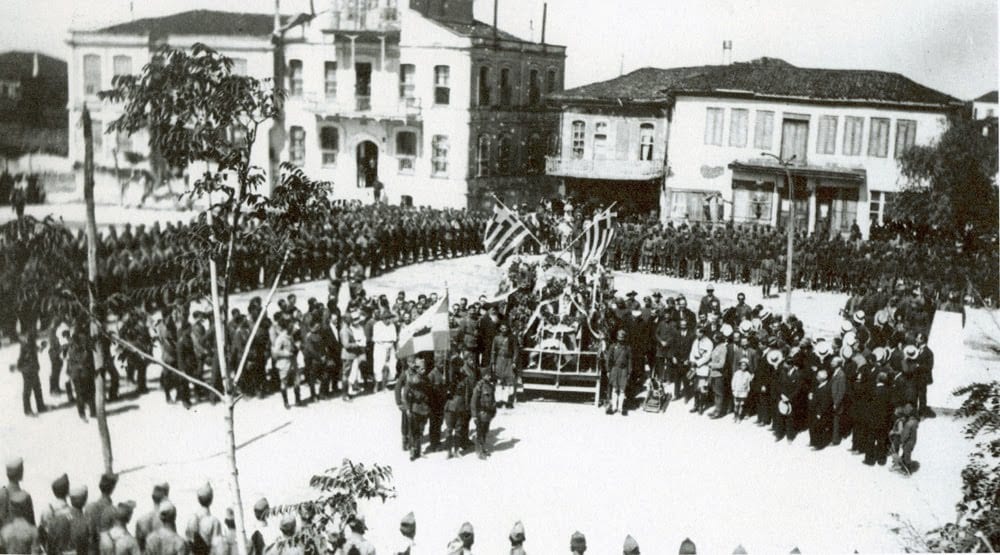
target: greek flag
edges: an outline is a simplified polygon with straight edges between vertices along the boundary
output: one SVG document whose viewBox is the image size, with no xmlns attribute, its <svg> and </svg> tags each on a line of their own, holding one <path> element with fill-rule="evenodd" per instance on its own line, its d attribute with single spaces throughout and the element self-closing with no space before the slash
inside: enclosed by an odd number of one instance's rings
<svg viewBox="0 0 1000 555">
<path fill-rule="evenodd" d="M 615 231 L 615 214 L 606 211 L 594 216 L 590 224 L 585 231 L 582 254 L 580 261 L 580 267 L 585 268 L 592 262 L 600 263 L 605 251 L 614 237 Z"/>
<path fill-rule="evenodd" d="M 515 253 L 517 249 L 530 234 L 529 230 L 517 216 L 504 206 L 498 203 L 494 207 L 494 216 L 487 225 L 483 241 L 484 248 L 497 265 L 502 267 L 507 260 Z"/>
</svg>

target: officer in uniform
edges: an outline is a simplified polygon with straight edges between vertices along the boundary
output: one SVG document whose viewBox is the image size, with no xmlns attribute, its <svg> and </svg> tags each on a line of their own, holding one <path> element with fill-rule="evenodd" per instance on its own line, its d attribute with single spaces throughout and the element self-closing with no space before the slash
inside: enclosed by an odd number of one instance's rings
<svg viewBox="0 0 1000 555">
<path fill-rule="evenodd" d="M 145 550 L 146 541 L 149 535 L 154 531 L 159 528 L 162 524 L 159 518 L 159 508 L 163 501 L 168 500 L 169 492 L 169 484 L 165 483 L 154 485 L 152 492 L 153 509 L 148 513 L 139 518 L 136 522 L 135 527 L 135 536 L 140 548 Z"/>
<path fill-rule="evenodd" d="M 40 516 L 38 529 L 40 543 L 46 553 L 61 553 L 70 549 L 70 531 L 71 515 L 69 503 L 67 502 L 70 486 L 67 474 L 63 474 L 51 483 L 51 487 L 55 500 L 48 505 Z"/>
<path fill-rule="evenodd" d="M 145 555 L 188 555 L 189 547 L 183 537 L 176 532 L 176 507 L 168 500 L 164 500 L 159 507 L 159 514 L 162 526 L 151 534 L 147 540 Z"/>
<path fill-rule="evenodd" d="M 88 531 L 92 552 L 99 549 L 99 538 L 101 533 L 107 531 L 114 523 L 116 512 L 115 505 L 111 498 L 118 481 L 118 475 L 113 473 L 105 473 L 100 478 L 99 484 L 100 498 L 88 504 L 84 509 L 84 516 L 88 524 Z"/>
<path fill-rule="evenodd" d="M 472 395 L 471 414 L 476 423 L 476 448 L 480 459 L 484 459 L 491 453 L 487 445 L 490 424 L 496 413 L 495 385 L 491 373 L 488 369 L 484 369 L 482 377 L 475 387 Z"/>
<path fill-rule="evenodd" d="M 632 364 L 632 353 L 630 348 L 625 342 L 627 333 L 624 329 L 619 329 L 616 336 L 616 340 L 608 349 L 606 353 L 609 383 L 611 395 L 609 404 L 606 410 L 606 414 L 612 414 L 621 408 L 623 416 L 627 414 L 627 408 L 623 407 L 624 396 Z"/>
<path fill-rule="evenodd" d="M 409 449 L 410 441 L 410 434 L 409 419 L 405 401 L 405 392 L 408 377 L 412 370 L 411 366 L 412 362 L 407 360 L 405 369 L 400 375 L 395 385 L 394 394 L 395 402 L 400 412 L 401 422 L 402 449 L 405 451 Z"/>
<path fill-rule="evenodd" d="M 427 378 L 430 394 L 429 434 L 430 444 L 428 452 L 433 452 L 440 449 L 441 434 L 444 418 L 445 406 L 448 400 L 448 384 L 446 375 L 443 368 L 448 362 L 446 358 L 437 360 Z"/>
<path fill-rule="evenodd" d="M 445 408 L 445 424 L 449 453 L 448 458 L 452 458 L 468 447 L 469 426 L 471 401 L 476 377 L 476 372 L 471 363 L 471 357 L 466 357 L 462 367 L 450 381 L 450 396 Z"/>
<path fill-rule="evenodd" d="M 222 526 L 220 521 L 210 513 L 210 508 L 214 498 L 214 493 L 210 484 L 206 483 L 197 492 L 197 499 L 200 507 L 188 521 L 185 536 L 193 555 L 205 555 L 209 554 L 216 536 L 222 535 Z"/>
<path fill-rule="evenodd" d="M 407 382 L 404 391 L 404 409 L 409 420 L 410 434 L 411 461 L 421 457 L 421 444 L 424 429 L 431 411 L 431 386 L 425 375 L 426 360 L 417 356 L 414 370 L 407 378 Z"/>
</svg>

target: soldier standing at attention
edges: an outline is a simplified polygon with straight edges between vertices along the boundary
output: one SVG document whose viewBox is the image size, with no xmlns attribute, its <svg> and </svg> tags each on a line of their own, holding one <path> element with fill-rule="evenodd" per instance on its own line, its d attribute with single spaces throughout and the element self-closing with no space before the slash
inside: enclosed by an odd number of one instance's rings
<svg viewBox="0 0 1000 555">
<path fill-rule="evenodd" d="M 152 491 L 153 509 L 148 513 L 138 519 L 135 526 L 135 536 L 140 548 L 145 549 L 146 540 L 150 534 L 162 525 L 159 516 L 159 508 L 163 501 L 168 500 L 169 492 L 169 484 L 164 483 L 155 485 Z"/>
<path fill-rule="evenodd" d="M 490 371 L 485 369 L 482 377 L 475 387 L 472 395 L 471 414 L 476 423 L 476 448 L 480 459 L 485 459 L 491 452 L 487 444 L 490 424 L 496 413 L 495 387 Z"/>
<path fill-rule="evenodd" d="M 133 501 L 119 503 L 115 511 L 115 522 L 109 530 L 102 533 L 100 539 L 100 555 L 140 555 L 141 551 L 135 538 L 128 533 L 127 525 L 132 516 L 135 504 Z"/>
<path fill-rule="evenodd" d="M 89 549 L 89 529 L 87 521 L 83 513 L 83 509 L 87 501 L 88 495 L 88 488 L 84 485 L 71 487 L 70 494 L 70 513 L 69 542 L 68 551 L 78 553 L 76 554 L 88 553 Z"/>
<path fill-rule="evenodd" d="M 409 420 L 405 402 L 405 393 L 408 377 L 411 371 L 411 362 L 404 362 L 404 368 L 401 372 L 395 386 L 394 393 L 395 401 L 397 406 L 400 411 L 401 423 L 402 449 L 405 451 L 409 449 L 409 442 L 410 435 Z"/>
<path fill-rule="evenodd" d="M 9 513 L 9 508 L 13 494 L 17 492 L 22 492 L 20 485 L 24 473 L 23 459 L 18 456 L 7 461 L 6 466 L 6 473 L 8 480 L 8 484 L 0 489 L 0 526 L 8 523 L 14 519 L 13 514 Z M 35 521 L 31 496 L 25 492 L 27 499 L 27 511 L 24 518 L 28 521 L 29 524 L 34 525 Z"/>
<path fill-rule="evenodd" d="M 510 555 L 526 555 L 526 551 L 522 548 L 525 541 L 525 533 L 523 524 L 519 521 L 515 523 L 515 524 L 509 536 L 509 538 L 511 545 Z"/>
<path fill-rule="evenodd" d="M 623 328 L 617 331 L 616 340 L 608 349 L 606 353 L 610 394 L 610 400 L 605 414 L 610 415 L 620 409 L 623 415 L 627 415 L 627 410 L 623 405 L 623 397 L 629 376 L 632 354 L 629 346 L 625 343 L 626 332 Z"/>
<path fill-rule="evenodd" d="M 41 554 L 41 549 L 38 532 L 35 526 L 27 520 L 31 506 L 30 499 L 26 492 L 18 490 L 9 494 L 8 522 L 0 528 L 0 552 L 6 553 L 29 554 Z"/>
<path fill-rule="evenodd" d="M 468 446 L 468 438 L 471 400 L 475 382 L 475 370 L 471 363 L 471 358 L 467 358 L 463 364 L 458 376 L 452 381 L 451 395 L 446 405 L 445 416 L 446 433 L 449 451 L 448 458 L 453 458 Z"/>
<path fill-rule="evenodd" d="M 434 367 L 428 375 L 428 379 L 430 390 L 429 436 L 430 440 L 429 453 L 440 449 L 441 434 L 444 417 L 445 405 L 448 399 L 448 384 L 443 368 L 448 362 L 447 357 L 440 357 L 435 363 Z"/>
<path fill-rule="evenodd" d="M 410 426 L 410 435 L 411 461 L 420 457 L 422 436 L 431 410 L 430 404 L 431 400 L 430 384 L 425 377 L 426 360 L 418 356 L 415 360 L 416 366 L 407 378 L 407 382 L 404 392 L 404 407 Z"/>
<path fill-rule="evenodd" d="M 101 495 L 99 499 L 88 504 L 84 509 L 84 516 L 88 524 L 88 533 L 91 545 L 91 552 L 97 551 L 99 547 L 99 538 L 101 533 L 107 531 L 114 523 L 116 511 L 115 506 L 111 498 L 118 481 L 118 474 L 106 473 L 100 477 L 99 488 Z"/>
<path fill-rule="evenodd" d="M 215 537 L 222 534 L 221 522 L 210 513 L 210 507 L 214 499 L 214 493 L 210 484 L 207 483 L 197 491 L 197 497 L 200 507 L 188 522 L 185 535 L 193 555 L 209 555 Z"/>
<path fill-rule="evenodd" d="M 39 520 L 39 534 L 40 542 L 46 553 L 60 553 L 69 549 L 70 543 L 70 507 L 66 499 L 69 492 L 69 482 L 67 474 L 63 474 L 52 483 L 51 487 L 55 500 L 48 505 L 42 513 Z"/>
<path fill-rule="evenodd" d="M 188 555 L 189 549 L 183 537 L 176 532 L 176 509 L 169 500 L 165 500 L 160 504 L 159 514 L 162 526 L 151 534 L 147 540 L 145 555 Z"/>
</svg>

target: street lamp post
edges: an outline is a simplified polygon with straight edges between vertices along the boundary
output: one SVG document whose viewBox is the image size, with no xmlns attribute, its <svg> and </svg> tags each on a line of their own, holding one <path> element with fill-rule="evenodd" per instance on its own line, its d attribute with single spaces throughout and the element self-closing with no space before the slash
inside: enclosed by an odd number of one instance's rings
<svg viewBox="0 0 1000 555">
<path fill-rule="evenodd" d="M 786 322 L 791 313 L 792 295 L 793 265 L 794 241 L 794 225 L 795 209 L 792 178 L 790 168 L 791 164 L 795 159 L 797 155 L 793 155 L 786 160 L 779 155 L 763 152 L 762 155 L 773 158 L 784 168 L 785 172 L 789 201 L 789 212 L 787 224 L 786 299 L 784 317 Z"/>
</svg>

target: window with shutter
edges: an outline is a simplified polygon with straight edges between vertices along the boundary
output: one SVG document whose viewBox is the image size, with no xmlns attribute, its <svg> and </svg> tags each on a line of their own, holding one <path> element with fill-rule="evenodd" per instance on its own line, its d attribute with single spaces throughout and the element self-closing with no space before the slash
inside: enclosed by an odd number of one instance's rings
<svg viewBox="0 0 1000 555">
<path fill-rule="evenodd" d="M 442 105 L 446 105 L 450 104 L 450 67 L 445 65 L 439 65 L 434 68 L 435 102 L 435 104 Z"/>
<path fill-rule="evenodd" d="M 705 144 L 721 146 L 723 141 L 724 113 L 724 109 L 720 108 L 706 108 Z"/>
<path fill-rule="evenodd" d="M 444 135 L 434 135 L 432 141 L 432 175 L 436 177 L 446 177 L 448 172 L 448 166 L 449 144 L 448 136 Z"/>
<path fill-rule="evenodd" d="M 294 97 L 300 97 L 303 93 L 303 66 L 301 60 L 289 60 L 289 96 Z"/>
<path fill-rule="evenodd" d="M 408 174 L 413 173 L 417 151 L 417 137 L 415 132 L 411 131 L 399 131 L 396 136 L 396 154 L 398 161 L 398 169 L 400 174 Z"/>
<path fill-rule="evenodd" d="M 649 123 L 644 123 L 640 125 L 640 138 L 639 159 L 645 161 L 649 161 L 653 159 L 653 154 L 654 136 L 655 128 L 653 124 Z"/>
<path fill-rule="evenodd" d="M 754 148 L 768 151 L 773 148 L 773 134 L 774 112 L 770 111 L 758 110 L 756 113 Z"/>
<path fill-rule="evenodd" d="M 478 140 L 476 161 L 477 163 L 477 168 L 476 175 L 480 177 L 488 176 L 490 172 L 491 159 L 490 154 L 490 138 L 486 135 L 481 135 Z"/>
<path fill-rule="evenodd" d="M 595 131 L 593 139 L 593 151 L 595 160 L 603 160 L 607 159 L 607 143 L 608 139 L 607 132 L 608 125 L 607 122 L 597 122 L 595 125 Z"/>
<path fill-rule="evenodd" d="M 332 126 L 327 125 L 320 128 L 320 147 L 322 154 L 322 165 L 325 167 L 335 167 L 337 155 L 339 150 L 339 134 L 337 128 Z"/>
<path fill-rule="evenodd" d="M 848 116 L 845 119 L 845 123 L 842 153 L 845 155 L 854 156 L 860 155 L 862 150 L 863 128 L 864 119 L 860 117 Z"/>
<path fill-rule="evenodd" d="M 895 157 L 900 157 L 904 152 L 915 144 L 915 139 L 917 123 L 915 120 L 909 120 L 899 119 L 897 123 L 895 150 Z"/>
<path fill-rule="evenodd" d="M 876 157 L 887 157 L 888 153 L 889 136 L 890 128 L 890 120 L 887 118 L 876 118 L 872 117 L 870 125 L 870 132 L 868 150 L 868 155 Z"/>
<path fill-rule="evenodd" d="M 585 122 L 577 120 L 572 123 L 572 133 L 571 154 L 573 159 L 581 159 L 584 157 L 585 139 L 585 132 L 586 126 Z"/>
<path fill-rule="evenodd" d="M 302 127 L 294 126 L 290 130 L 290 141 L 289 150 L 290 162 L 297 165 L 303 165 L 305 158 L 305 131 Z"/>
<path fill-rule="evenodd" d="M 748 110 L 744 109 L 732 109 L 731 114 L 730 131 L 729 146 L 738 147 L 745 147 L 747 143 Z"/>
<path fill-rule="evenodd" d="M 101 90 L 101 60 L 99 55 L 91 54 L 83 56 L 84 90 L 86 95 L 95 95 Z"/>
<path fill-rule="evenodd" d="M 837 116 L 821 116 L 819 120 L 817 143 L 817 153 L 822 154 L 835 154 L 836 146 L 837 120 Z"/>
<path fill-rule="evenodd" d="M 324 62 L 324 91 L 325 97 L 329 100 L 334 100 L 337 96 L 337 62 L 333 61 Z"/>
</svg>

